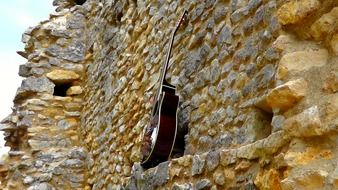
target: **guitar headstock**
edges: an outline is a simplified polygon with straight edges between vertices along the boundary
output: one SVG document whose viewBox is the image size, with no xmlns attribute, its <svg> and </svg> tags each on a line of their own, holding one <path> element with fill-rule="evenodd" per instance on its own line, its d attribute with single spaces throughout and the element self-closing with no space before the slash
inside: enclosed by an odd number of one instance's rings
<svg viewBox="0 0 338 190">
<path fill-rule="evenodd" d="M 184 11 L 181 17 L 176 26 L 175 32 L 176 31 L 177 31 L 182 23 L 183 21 L 184 23 L 186 19 L 187 21 L 187 12 L 188 14 L 187 10 L 184 10 Z"/>
</svg>

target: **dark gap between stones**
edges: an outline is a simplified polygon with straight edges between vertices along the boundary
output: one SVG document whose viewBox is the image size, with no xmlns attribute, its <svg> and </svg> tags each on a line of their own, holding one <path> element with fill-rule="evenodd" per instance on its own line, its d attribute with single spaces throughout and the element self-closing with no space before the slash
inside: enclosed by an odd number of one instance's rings
<svg viewBox="0 0 338 190">
<path fill-rule="evenodd" d="M 60 84 L 55 84 L 54 91 L 53 95 L 56 96 L 66 97 L 66 94 L 67 90 L 73 85 L 70 83 L 64 83 Z"/>
</svg>

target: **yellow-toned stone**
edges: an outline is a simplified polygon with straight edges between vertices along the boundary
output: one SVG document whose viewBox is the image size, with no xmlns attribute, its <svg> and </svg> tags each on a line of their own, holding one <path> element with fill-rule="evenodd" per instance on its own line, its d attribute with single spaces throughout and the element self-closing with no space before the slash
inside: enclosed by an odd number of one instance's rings
<svg viewBox="0 0 338 190">
<path fill-rule="evenodd" d="M 300 170 L 292 175 L 294 175 L 295 176 L 290 176 L 287 178 L 281 181 L 281 184 L 282 190 L 291 190 L 298 189 L 315 190 L 324 189 L 325 180 L 329 173 L 323 170 Z"/>
<path fill-rule="evenodd" d="M 338 75 L 337 71 L 335 74 L 335 72 L 331 72 L 325 80 L 323 87 L 323 88 L 326 92 L 333 93 L 337 92 L 338 90 Z"/>
<path fill-rule="evenodd" d="M 244 171 L 248 169 L 251 165 L 251 162 L 246 160 L 241 161 L 235 168 L 235 171 Z"/>
<path fill-rule="evenodd" d="M 288 133 L 293 136 L 300 137 L 304 137 L 319 136 L 324 134 L 328 131 L 326 131 L 327 126 L 322 127 L 322 123 L 320 117 L 319 110 L 317 106 L 313 106 L 305 110 L 301 113 L 291 117 L 285 120 L 283 127 L 284 130 Z"/>
<path fill-rule="evenodd" d="M 284 111 L 290 108 L 305 96 L 307 91 L 307 82 L 303 79 L 296 79 L 298 80 L 291 81 L 279 86 L 271 91 L 266 97 L 266 102 L 268 106 L 272 109 L 279 109 Z"/>
<path fill-rule="evenodd" d="M 271 169 L 267 171 L 263 170 L 261 170 L 256 177 L 254 181 L 255 185 L 261 190 L 282 190 L 280 182 L 280 178 L 278 173 L 276 170 L 272 169 Z"/>
<path fill-rule="evenodd" d="M 279 22 L 283 25 L 292 24 L 297 24 L 308 16 L 312 14 L 317 10 L 318 10 L 320 6 L 320 2 L 317 0 L 300 0 L 296 1 L 292 1 L 285 4 L 278 10 L 277 14 Z"/>
<path fill-rule="evenodd" d="M 316 21 L 315 22 L 311 27 L 311 35 L 317 40 L 319 40 L 324 37 L 331 34 L 337 30 L 338 26 L 338 21 L 337 23 L 338 17 L 338 7 L 334 8 L 329 12 L 330 13 L 325 14 Z"/>
<path fill-rule="evenodd" d="M 333 155 L 331 150 L 323 150 L 319 148 L 308 147 L 304 152 L 299 152 L 289 151 L 285 154 L 284 159 L 288 165 L 289 166 L 294 167 L 302 165 L 306 165 L 318 159 L 323 159 L 327 160 L 332 159 Z"/>
<path fill-rule="evenodd" d="M 277 79 L 281 79 L 285 78 L 286 74 L 293 74 L 299 72 L 306 71 L 314 67 L 321 67 L 327 64 L 329 56 L 328 51 L 325 49 L 321 49 L 317 50 L 300 51 L 289 53 L 283 56 L 281 59 L 279 64 L 279 68 L 277 72 Z"/>
<path fill-rule="evenodd" d="M 233 179 L 234 181 L 236 174 L 235 176 L 235 171 L 232 169 L 225 169 L 224 172 L 225 183 L 229 183 L 233 182 Z"/>
<path fill-rule="evenodd" d="M 81 86 L 73 86 L 69 88 L 66 93 L 68 96 L 77 95 L 84 93 L 83 92 L 83 90 Z"/>
<path fill-rule="evenodd" d="M 220 185 L 224 185 L 225 183 L 225 177 L 224 172 L 220 171 L 216 171 L 215 173 L 214 171 L 213 178 L 216 184 Z"/>
<path fill-rule="evenodd" d="M 59 70 L 54 70 L 46 74 L 47 77 L 51 80 L 56 83 L 67 83 L 72 82 L 79 79 L 80 77 L 80 75 L 79 75 L 73 71 L 62 70 L 58 69 Z"/>
<path fill-rule="evenodd" d="M 330 43 L 331 48 L 335 55 L 338 55 L 338 33 L 334 35 L 333 36 Z"/>
</svg>

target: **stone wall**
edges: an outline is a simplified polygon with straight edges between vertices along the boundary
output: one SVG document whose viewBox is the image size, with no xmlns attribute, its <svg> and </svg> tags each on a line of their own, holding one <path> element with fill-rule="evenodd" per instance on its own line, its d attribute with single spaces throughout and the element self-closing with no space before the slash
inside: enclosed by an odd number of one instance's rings
<svg viewBox="0 0 338 190">
<path fill-rule="evenodd" d="M 338 45 L 338 3 L 334 0 L 268 0 L 140 1 L 87 0 L 84 4 L 69 0 L 54 0 L 58 12 L 39 25 L 26 31 L 23 37 L 26 47 L 20 54 L 28 59 L 28 63 L 20 67 L 20 75 L 26 77 L 15 98 L 15 111 L 2 123 L 2 130 L 6 131 L 7 143 L 12 149 L 10 157 L 0 170 L 4 187 L 11 189 L 26 187 L 32 189 L 200 189 L 338 189 L 337 151 L 338 81 Z M 140 167 L 140 152 L 143 130 L 150 120 L 151 100 L 157 90 L 160 68 L 164 61 L 172 31 L 184 9 L 188 11 L 188 18 L 176 35 L 167 80 L 176 85 L 180 96 L 179 117 L 179 131 L 189 131 L 185 137 L 184 155 L 145 171 Z"/>
</svg>

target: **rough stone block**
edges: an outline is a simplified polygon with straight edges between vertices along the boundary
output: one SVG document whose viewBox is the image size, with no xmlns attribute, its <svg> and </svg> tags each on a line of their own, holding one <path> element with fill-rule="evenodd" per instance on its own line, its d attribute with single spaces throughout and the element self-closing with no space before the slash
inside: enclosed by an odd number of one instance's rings
<svg viewBox="0 0 338 190">
<path fill-rule="evenodd" d="M 337 22 L 338 16 L 338 7 L 334 8 L 329 12 L 330 13 L 325 14 L 316 21 L 314 23 L 311 27 L 311 35 L 317 40 L 319 40 L 324 37 L 331 34 L 337 30 L 338 26 Z"/>
<path fill-rule="evenodd" d="M 69 96 L 82 94 L 83 90 L 81 86 L 73 86 L 69 88 L 66 92 L 67 95 Z"/>
<path fill-rule="evenodd" d="M 56 83 L 69 83 L 74 81 L 80 78 L 80 76 L 76 73 L 74 71 L 70 71 L 57 69 L 58 70 L 54 70 L 46 74 L 47 77 L 51 80 Z"/>
<path fill-rule="evenodd" d="M 327 78 L 326 78 L 324 83 L 323 88 L 326 92 L 333 93 L 337 92 L 338 90 L 338 72 L 330 72 L 330 73 Z"/>
<path fill-rule="evenodd" d="M 263 170 L 259 172 L 254 181 L 255 184 L 259 189 L 264 190 L 281 190 L 280 179 L 279 174 L 276 170 L 272 169 L 271 169 L 267 171 Z"/>
<path fill-rule="evenodd" d="M 198 181 L 195 186 L 196 190 L 205 190 L 209 189 L 212 185 L 213 184 L 209 181 L 211 180 L 205 179 L 201 179 L 203 180 Z"/>
<path fill-rule="evenodd" d="M 320 2 L 317 0 L 301 0 L 297 1 L 292 1 L 285 4 L 279 9 L 277 13 L 279 22 L 283 25 L 292 24 L 297 24 L 320 8 Z"/>
<path fill-rule="evenodd" d="M 331 48 L 335 55 L 338 56 L 338 33 L 334 35 L 333 36 L 330 43 Z"/>
<path fill-rule="evenodd" d="M 204 168 L 205 162 L 206 161 L 199 156 L 200 155 L 196 155 L 193 157 L 192 166 L 191 175 L 194 176 L 202 173 Z"/>
<path fill-rule="evenodd" d="M 307 109 L 301 113 L 297 115 L 291 117 L 285 120 L 283 128 L 287 133 L 293 136 L 300 137 L 307 137 L 323 135 L 324 133 L 324 129 L 322 129 L 322 123 L 320 119 L 320 116 L 318 106 L 314 106 Z"/>
<path fill-rule="evenodd" d="M 304 79 L 296 79 L 298 80 L 290 81 L 270 91 L 266 97 L 266 105 L 273 110 L 274 109 L 278 109 L 284 111 L 285 111 L 293 106 L 298 102 L 305 96 L 307 92 L 307 88 L 308 84 L 307 83 Z"/>
<path fill-rule="evenodd" d="M 280 61 L 279 66 L 277 73 L 277 77 L 278 79 L 282 79 L 288 74 L 294 74 L 299 72 L 306 71 L 314 67 L 321 67 L 327 64 L 329 56 L 328 51 L 325 49 L 320 49 L 318 50 L 299 51 L 295 52 L 289 53 L 283 56 Z"/>
</svg>

